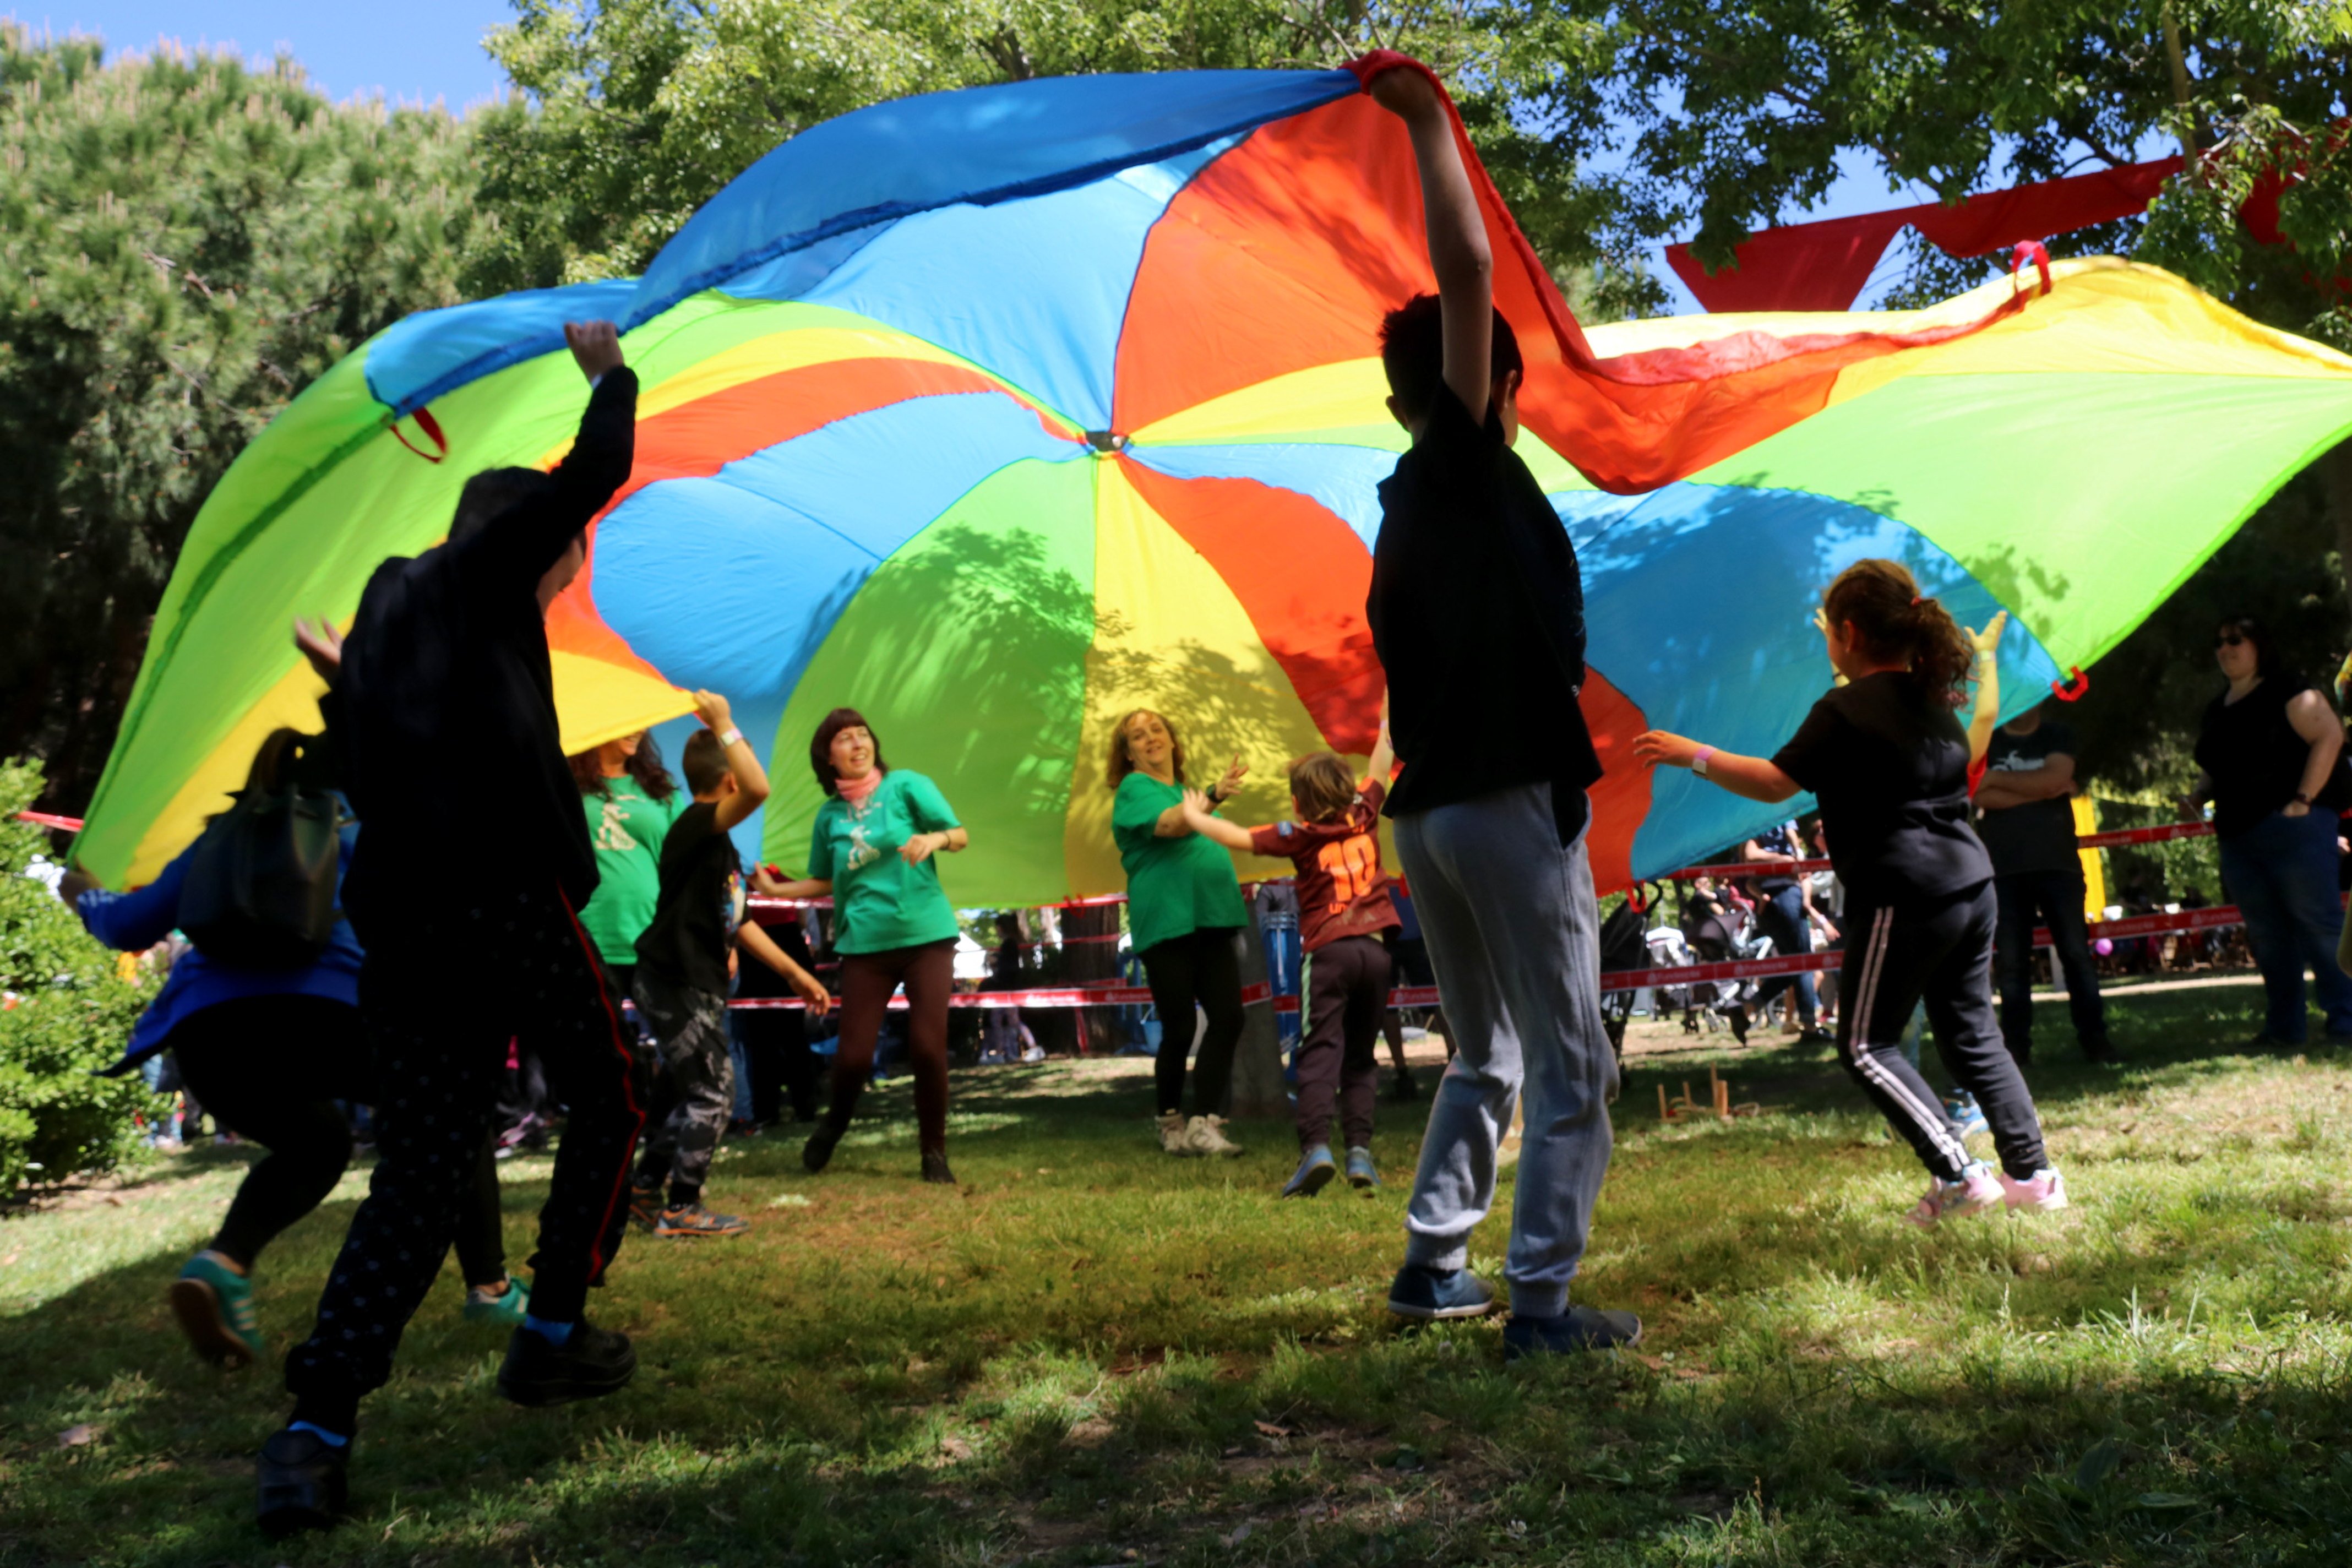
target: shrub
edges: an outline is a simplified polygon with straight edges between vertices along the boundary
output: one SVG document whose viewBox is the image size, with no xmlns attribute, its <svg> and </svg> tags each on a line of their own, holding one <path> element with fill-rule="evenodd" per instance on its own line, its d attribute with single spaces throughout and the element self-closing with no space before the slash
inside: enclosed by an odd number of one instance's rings
<svg viewBox="0 0 2352 1568">
<path fill-rule="evenodd" d="M 77 919 L 28 868 L 44 848 L 44 832 L 16 818 L 37 795 L 42 781 L 37 764 L 0 761 L 0 991 L 5 994 L 0 1011 L 0 1199 L 30 1184 L 54 1183 L 75 1173 L 112 1168 L 138 1148 L 133 1114 L 152 1105 L 152 1098 L 136 1076 L 113 1080 L 92 1074 L 116 1058 L 152 987 L 118 979 L 116 956 L 88 935 Z"/>
</svg>

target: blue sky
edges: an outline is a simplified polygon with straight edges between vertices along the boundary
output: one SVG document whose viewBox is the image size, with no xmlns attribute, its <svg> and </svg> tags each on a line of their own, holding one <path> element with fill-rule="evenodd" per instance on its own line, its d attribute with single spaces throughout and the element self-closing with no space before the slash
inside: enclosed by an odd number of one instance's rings
<svg viewBox="0 0 2352 1568">
<path fill-rule="evenodd" d="M 440 100 L 456 111 L 497 94 L 505 78 L 480 46 L 484 33 L 511 18 L 508 0 L 402 0 L 396 5 L 357 5 L 331 0 L 0 0 L 1 13 L 60 35 L 78 30 L 104 37 L 115 50 L 146 48 L 161 37 L 190 45 L 234 46 L 240 53 L 266 59 L 283 47 L 332 96 L 375 95 L 411 102 Z M 1866 212 L 1926 198 L 1927 194 L 1888 194 L 1883 178 L 1861 156 L 1849 156 L 1845 173 L 1822 204 L 1808 214 L 1783 214 L 1783 221 Z M 1676 313 L 1700 308 L 1665 266 L 1662 249 L 1652 258 L 1653 269 L 1669 291 Z M 1901 242 L 1890 250 L 1862 301 L 1870 304 L 1900 272 Z"/>
<path fill-rule="evenodd" d="M 187 44 L 234 45 L 241 54 L 266 59 L 285 47 L 333 98 L 381 94 L 388 99 L 428 102 L 440 98 L 454 110 L 496 94 L 504 77 L 480 47 L 484 32 L 510 19 L 512 11 L 505 0 L 398 0 L 397 4 L 352 4 L 349 0 L 0 0 L 0 5 L 21 22 L 61 36 L 75 30 L 102 36 L 115 50 L 147 48 L 161 37 Z"/>
</svg>

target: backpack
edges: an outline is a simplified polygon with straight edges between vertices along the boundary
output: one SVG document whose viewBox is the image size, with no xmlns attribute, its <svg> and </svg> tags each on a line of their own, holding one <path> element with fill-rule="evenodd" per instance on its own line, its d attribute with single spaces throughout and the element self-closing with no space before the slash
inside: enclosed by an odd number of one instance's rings
<svg viewBox="0 0 2352 1568">
<path fill-rule="evenodd" d="M 303 967 L 320 958 L 341 915 L 336 901 L 341 852 L 340 829 L 349 819 L 336 795 L 289 767 L 280 770 L 281 788 L 251 786 L 232 795 L 232 807 L 212 820 L 194 848 L 180 900 L 180 929 L 205 957 L 245 966 L 278 968 Z M 305 736 L 295 743 L 306 752 L 318 739 Z"/>
</svg>

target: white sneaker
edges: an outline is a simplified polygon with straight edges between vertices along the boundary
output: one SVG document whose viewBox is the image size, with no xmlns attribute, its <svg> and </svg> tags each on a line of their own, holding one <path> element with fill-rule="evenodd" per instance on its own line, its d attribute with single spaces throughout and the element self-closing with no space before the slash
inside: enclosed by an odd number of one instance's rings
<svg viewBox="0 0 2352 1568">
<path fill-rule="evenodd" d="M 2063 1176 L 2056 1169 L 2044 1167 L 2028 1181 L 2021 1182 L 2008 1176 L 2005 1171 L 1998 1173 L 2009 1209 L 2028 1212 L 2049 1212 L 2067 1208 L 2069 1205 Z"/>
<path fill-rule="evenodd" d="M 1185 1139 L 1190 1152 L 1202 1155 L 1240 1156 L 1244 1152 L 1243 1147 L 1228 1140 L 1223 1133 L 1224 1118 L 1215 1116 L 1194 1116 L 1187 1126 Z"/>
<path fill-rule="evenodd" d="M 1186 1121 L 1181 1112 L 1171 1112 L 1155 1117 L 1155 1127 L 1163 1152 L 1177 1156 L 1194 1156 L 1202 1152 L 1191 1146 Z"/>
</svg>

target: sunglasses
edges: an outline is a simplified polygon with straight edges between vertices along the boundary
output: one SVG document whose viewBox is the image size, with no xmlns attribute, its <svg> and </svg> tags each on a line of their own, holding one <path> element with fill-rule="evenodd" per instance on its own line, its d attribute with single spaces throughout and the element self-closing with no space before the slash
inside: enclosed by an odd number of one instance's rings
<svg viewBox="0 0 2352 1568">
<path fill-rule="evenodd" d="M 2216 647 L 2236 647 L 2243 645 L 2247 639 L 2242 635 L 2234 633 L 2223 633 L 2218 637 Z"/>
</svg>

